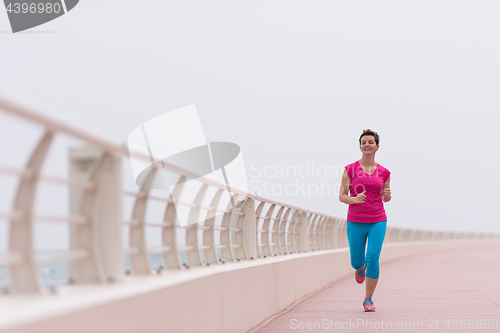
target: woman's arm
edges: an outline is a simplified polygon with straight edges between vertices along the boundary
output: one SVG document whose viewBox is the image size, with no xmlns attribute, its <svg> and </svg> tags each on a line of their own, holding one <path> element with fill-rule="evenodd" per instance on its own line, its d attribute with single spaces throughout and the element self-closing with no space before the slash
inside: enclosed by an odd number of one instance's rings
<svg viewBox="0 0 500 333">
<path fill-rule="evenodd" d="M 382 191 L 382 198 L 383 202 L 387 202 L 391 200 L 391 196 L 390 181 L 390 175 L 389 177 L 385 183 L 384 183 Z"/>
<path fill-rule="evenodd" d="M 347 204 L 364 203 L 366 198 L 365 191 L 361 193 L 356 197 L 352 197 L 348 195 L 348 192 L 351 184 L 351 180 L 349 176 L 348 177 L 347 172 L 344 168 L 344 171 L 342 177 L 339 196 L 339 200 L 342 202 Z"/>
</svg>

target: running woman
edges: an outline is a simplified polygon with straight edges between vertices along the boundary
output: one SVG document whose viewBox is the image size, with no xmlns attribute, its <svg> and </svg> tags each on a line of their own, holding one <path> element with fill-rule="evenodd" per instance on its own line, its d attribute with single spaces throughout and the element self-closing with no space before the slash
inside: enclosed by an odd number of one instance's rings
<svg viewBox="0 0 500 333">
<path fill-rule="evenodd" d="M 383 203 L 391 200 L 390 179 L 390 171 L 375 162 L 375 154 L 379 148 L 379 135 L 373 131 L 368 129 L 363 131 L 359 139 L 360 148 L 362 155 L 360 160 L 346 166 L 342 176 L 339 198 L 340 201 L 349 205 L 347 219 L 347 233 L 350 251 L 351 265 L 355 270 L 355 281 L 360 284 L 364 282 L 366 273 L 366 286 L 365 299 L 363 303 L 364 311 L 376 311 L 372 298 L 379 278 L 379 258 L 386 231 L 387 219 Z"/>
</svg>

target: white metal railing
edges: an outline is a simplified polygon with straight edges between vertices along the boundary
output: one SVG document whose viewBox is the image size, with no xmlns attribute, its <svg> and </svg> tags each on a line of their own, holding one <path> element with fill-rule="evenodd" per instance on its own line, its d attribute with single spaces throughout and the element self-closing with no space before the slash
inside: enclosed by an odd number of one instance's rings
<svg viewBox="0 0 500 333">
<path fill-rule="evenodd" d="M 8 221 L 9 250 L 7 254 L 0 256 L 0 265 L 8 265 L 11 277 L 12 291 L 19 293 L 39 293 L 44 291 L 37 268 L 38 261 L 68 260 L 71 264 L 71 283 L 96 282 L 104 283 L 122 278 L 124 273 L 123 262 L 124 255 L 130 256 L 131 274 L 156 274 L 152 269 L 149 254 L 162 253 L 166 269 L 186 269 L 194 265 L 224 264 L 229 261 L 249 260 L 289 254 L 347 247 L 346 220 L 341 218 L 284 203 L 232 188 L 233 200 L 222 207 L 221 197 L 227 186 L 169 165 L 164 167 L 179 174 L 179 181 L 173 191 L 182 191 L 185 177 L 189 177 L 200 182 L 200 187 L 193 201 L 176 202 L 189 210 L 187 226 L 180 226 L 173 199 L 151 195 L 148 189 L 140 189 L 136 192 L 123 190 L 121 179 L 121 160 L 130 156 L 148 161 L 150 157 L 128 151 L 127 147 L 88 133 L 78 128 L 45 116 L 34 107 L 29 107 L 0 96 L 0 110 L 43 126 L 46 131 L 32 153 L 25 168 L 21 170 L 0 166 L 0 173 L 11 175 L 19 180 L 12 211 L 0 212 L 0 217 Z M 72 149 L 70 153 L 70 177 L 67 179 L 42 175 L 41 171 L 44 161 L 55 135 L 62 133 L 84 141 L 95 148 Z M 71 250 L 61 253 L 35 253 L 33 242 L 34 221 L 43 221 L 69 224 L 71 228 Z M 35 215 L 34 202 L 37 186 L 42 181 L 70 187 L 71 216 Z M 493 234 L 481 234 L 425 231 L 388 228 L 386 242 L 395 242 L 488 238 L 500 237 Z M 166 204 L 162 221 L 146 221 L 146 207 L 152 200 Z M 161 245 L 153 248 L 146 246 L 146 230 L 149 226 L 161 229 L 162 238 Z M 122 201 L 127 197 L 135 200 L 131 216 L 122 217 Z M 129 228 L 129 247 L 123 248 L 121 240 L 124 225 Z M 222 213 L 218 218 L 214 216 L 197 223 L 200 215 L 214 211 Z M 179 244 L 176 230 L 185 229 L 183 244 Z M 180 255 L 183 251 L 186 255 L 184 260 Z M 209 188 L 214 189 L 208 198 Z"/>
</svg>

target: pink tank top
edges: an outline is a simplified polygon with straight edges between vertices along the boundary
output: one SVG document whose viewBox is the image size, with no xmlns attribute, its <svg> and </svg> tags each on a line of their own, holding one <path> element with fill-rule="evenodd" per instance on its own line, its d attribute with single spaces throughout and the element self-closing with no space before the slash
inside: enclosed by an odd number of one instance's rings
<svg viewBox="0 0 500 333">
<path fill-rule="evenodd" d="M 348 210 L 347 221 L 353 222 L 370 223 L 384 221 L 388 220 L 387 219 L 382 199 L 382 192 L 383 184 L 386 182 L 390 175 L 390 171 L 378 163 L 376 170 L 373 174 L 369 175 L 363 171 L 358 161 L 355 162 L 350 164 L 345 167 L 347 173 L 351 180 L 351 185 L 349 191 L 349 196 L 354 197 L 366 190 L 366 199 L 364 203 L 350 204 Z"/>
</svg>

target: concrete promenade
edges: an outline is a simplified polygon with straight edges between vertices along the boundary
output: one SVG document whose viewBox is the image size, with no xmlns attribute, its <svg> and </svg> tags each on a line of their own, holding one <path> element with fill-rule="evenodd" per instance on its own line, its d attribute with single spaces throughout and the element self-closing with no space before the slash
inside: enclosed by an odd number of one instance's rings
<svg viewBox="0 0 500 333">
<path fill-rule="evenodd" d="M 473 248 L 446 251 L 414 256 L 382 264 L 379 283 L 373 298 L 377 311 L 372 313 L 365 313 L 362 306 L 365 286 L 356 284 L 353 274 L 335 283 L 329 287 L 301 301 L 289 311 L 279 316 L 257 331 L 261 333 L 296 332 L 300 331 L 315 332 L 384 332 L 393 331 L 416 332 L 500 332 L 500 243 L 479 245 Z"/>
</svg>

